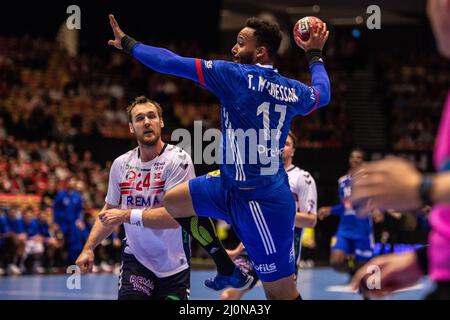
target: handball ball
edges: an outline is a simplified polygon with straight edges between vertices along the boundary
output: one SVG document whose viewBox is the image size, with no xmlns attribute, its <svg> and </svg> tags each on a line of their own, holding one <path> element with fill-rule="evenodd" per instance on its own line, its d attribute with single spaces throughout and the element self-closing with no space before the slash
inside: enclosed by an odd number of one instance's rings
<svg viewBox="0 0 450 320">
<path fill-rule="evenodd" d="M 314 31 L 319 27 L 319 24 L 323 24 L 322 20 L 316 17 L 312 16 L 308 16 L 301 19 L 297 21 L 294 27 L 294 36 L 299 36 L 302 41 L 308 41 L 308 40 L 310 36 L 310 25 L 311 25 Z"/>
</svg>

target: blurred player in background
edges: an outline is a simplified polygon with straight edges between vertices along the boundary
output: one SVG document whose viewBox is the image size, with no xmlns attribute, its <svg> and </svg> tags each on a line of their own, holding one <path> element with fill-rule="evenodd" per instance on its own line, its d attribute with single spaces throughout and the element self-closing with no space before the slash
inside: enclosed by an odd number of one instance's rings
<svg viewBox="0 0 450 320">
<path fill-rule="evenodd" d="M 311 25 L 312 32 L 308 41 L 302 41 L 299 37 L 295 38 L 296 43 L 305 50 L 312 76 L 312 87 L 282 76 L 272 66 L 281 41 L 281 33 L 278 25 L 255 18 L 248 19 L 246 25 L 237 35 L 237 42 L 231 51 L 234 62 L 212 61 L 181 57 L 165 49 L 145 45 L 126 35 L 120 28 L 114 17 L 110 14 L 110 23 L 114 33 L 114 40 L 110 40 L 109 44 L 132 55 L 153 70 L 186 78 L 199 83 L 220 99 L 222 122 L 222 160 L 219 165 L 220 175 L 205 175 L 181 184 L 165 195 L 164 204 L 173 217 L 210 216 L 230 223 L 247 250 L 269 299 L 301 299 L 295 284 L 295 260 L 293 247 L 295 203 L 290 191 L 288 179 L 281 160 L 282 151 L 294 116 L 307 114 L 320 107 L 326 106 L 330 100 L 330 83 L 323 64 L 322 49 L 329 35 L 325 24 Z M 209 287 L 218 291 L 229 286 L 230 275 L 218 273 L 215 278 L 204 282 Z M 238 141 L 236 135 L 238 130 L 255 134 L 255 142 Z M 252 153 L 245 148 L 256 148 Z"/>
<path fill-rule="evenodd" d="M 361 217 L 357 217 L 354 209 L 350 200 L 352 190 L 351 185 L 350 175 L 363 164 L 365 155 L 363 150 L 359 149 L 355 149 L 351 151 L 348 161 L 350 168 L 348 174 L 338 179 L 338 190 L 341 203 L 331 207 L 321 207 L 318 212 L 318 216 L 321 220 L 330 215 L 335 215 L 340 217 L 339 225 L 336 234 L 330 257 L 330 264 L 336 271 L 347 273 L 353 275 L 357 268 L 373 257 L 374 247 L 373 223 L 371 216 Z"/>
<path fill-rule="evenodd" d="M 353 288 L 363 287 L 367 295 L 375 297 L 382 297 L 392 292 L 412 285 L 418 281 L 423 275 L 428 274 L 437 284 L 434 290 L 427 298 L 449 300 L 450 296 L 450 166 L 450 92 L 447 98 L 442 116 L 435 149 L 434 160 L 436 169 L 441 172 L 433 175 L 420 173 L 413 164 L 405 160 L 397 158 L 391 158 L 367 164 L 354 178 L 352 201 L 357 204 L 366 211 L 378 207 L 400 210 L 415 210 L 424 205 L 435 204 L 430 214 L 431 224 L 431 230 L 429 238 L 430 245 L 419 250 L 402 254 L 393 254 L 378 257 L 368 262 L 368 265 L 378 265 L 381 271 L 381 289 L 368 290 L 364 283 L 367 276 L 367 271 L 364 267 L 359 270 L 352 281 Z M 450 0 L 428 0 L 427 11 L 436 40 L 439 51 L 443 56 L 450 59 Z"/>
<path fill-rule="evenodd" d="M 284 167 L 288 175 L 291 192 L 295 200 L 296 206 L 294 237 L 294 247 L 296 266 L 295 276 L 297 281 L 298 273 L 298 266 L 301 258 L 302 238 L 304 228 L 314 228 L 317 221 L 317 191 L 314 179 L 308 172 L 292 164 L 297 142 L 297 139 L 291 130 L 285 142 L 285 147 L 283 151 L 283 157 Z M 257 282 L 258 278 L 253 266 L 244 247 L 241 242 L 234 250 L 229 251 L 230 256 L 234 258 L 235 263 L 251 273 L 254 278 L 252 285 L 249 289 L 243 290 L 234 289 L 230 288 L 223 291 L 221 295 L 221 299 L 226 300 L 239 300 L 247 292 L 252 289 Z"/>
<path fill-rule="evenodd" d="M 65 244 L 68 251 L 69 264 L 75 263 L 77 257 L 81 252 L 83 245 L 81 234 L 77 225 L 82 217 L 83 205 L 83 199 L 79 189 L 77 189 L 77 179 L 74 177 L 69 178 L 67 188 L 57 192 L 53 204 L 54 223 L 58 226 L 59 230 L 64 234 Z"/>
</svg>

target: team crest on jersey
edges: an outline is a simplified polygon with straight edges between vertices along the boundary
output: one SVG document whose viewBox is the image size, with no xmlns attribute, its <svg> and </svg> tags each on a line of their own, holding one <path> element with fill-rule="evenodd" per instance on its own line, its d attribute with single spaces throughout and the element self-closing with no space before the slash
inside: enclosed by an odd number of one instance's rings
<svg viewBox="0 0 450 320">
<path fill-rule="evenodd" d="M 161 172 L 157 172 L 155 173 L 154 174 L 153 178 L 156 182 L 157 181 L 161 179 Z"/>
<path fill-rule="evenodd" d="M 126 176 L 126 180 L 129 180 L 127 181 L 132 182 L 136 180 L 136 176 L 137 176 L 135 171 L 130 170 L 130 171 L 127 172 Z"/>
<path fill-rule="evenodd" d="M 205 60 L 204 62 L 205 68 L 210 69 L 213 67 L 213 62 L 209 60 Z"/>
</svg>

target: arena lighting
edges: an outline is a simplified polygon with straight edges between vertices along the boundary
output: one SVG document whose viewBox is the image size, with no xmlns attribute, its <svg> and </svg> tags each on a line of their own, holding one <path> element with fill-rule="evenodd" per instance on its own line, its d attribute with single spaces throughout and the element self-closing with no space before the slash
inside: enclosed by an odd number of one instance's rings
<svg viewBox="0 0 450 320">
<path fill-rule="evenodd" d="M 290 7 L 286 8 L 286 13 L 294 15 L 295 14 L 307 14 L 316 13 L 320 12 L 320 8 L 321 9 L 319 5 L 314 5 L 312 6 L 300 6 Z"/>
</svg>

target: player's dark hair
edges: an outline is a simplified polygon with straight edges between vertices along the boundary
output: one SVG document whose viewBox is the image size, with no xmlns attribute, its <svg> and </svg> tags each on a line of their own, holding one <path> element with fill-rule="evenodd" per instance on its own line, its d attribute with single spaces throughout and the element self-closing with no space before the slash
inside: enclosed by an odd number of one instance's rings
<svg viewBox="0 0 450 320">
<path fill-rule="evenodd" d="M 350 153 L 357 152 L 361 153 L 363 160 L 366 160 L 366 153 L 363 149 L 359 147 L 356 147 L 352 149 Z"/>
<path fill-rule="evenodd" d="M 282 39 L 282 35 L 278 24 L 269 22 L 255 17 L 253 17 L 246 20 L 246 27 L 251 28 L 255 30 L 254 34 L 258 45 L 266 47 L 268 53 L 270 58 L 274 59 L 279 48 Z"/>
<path fill-rule="evenodd" d="M 298 139 L 297 138 L 293 132 L 293 131 L 290 130 L 288 134 L 289 138 L 290 136 L 293 141 L 293 146 L 294 150 L 296 148 Z"/>
<path fill-rule="evenodd" d="M 136 105 L 140 104 L 144 104 L 149 103 L 155 106 L 157 110 L 158 115 L 162 120 L 162 115 L 163 111 L 161 105 L 155 101 L 147 98 L 148 97 L 142 96 L 137 96 L 131 104 L 127 106 L 126 110 L 128 114 L 130 124 L 131 122 L 132 124 L 132 117 L 131 115 L 132 111 Z"/>
</svg>

